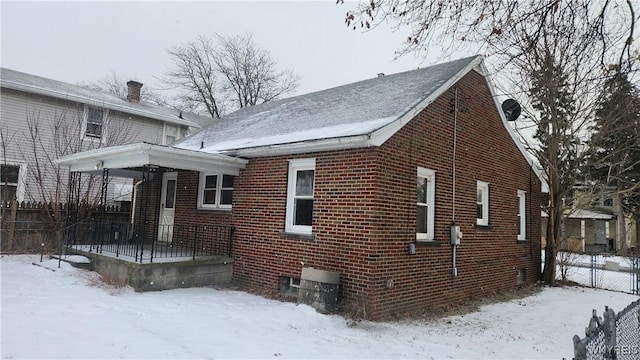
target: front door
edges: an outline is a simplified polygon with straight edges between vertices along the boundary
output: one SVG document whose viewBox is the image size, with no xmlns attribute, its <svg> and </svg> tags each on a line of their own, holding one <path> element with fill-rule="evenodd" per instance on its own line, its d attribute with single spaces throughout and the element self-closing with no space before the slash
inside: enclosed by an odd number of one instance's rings
<svg viewBox="0 0 640 360">
<path fill-rule="evenodd" d="M 160 208 L 159 218 L 158 241 L 167 242 L 171 242 L 173 234 L 175 209 L 175 202 L 177 179 L 177 173 L 173 172 L 163 173 Z"/>
</svg>

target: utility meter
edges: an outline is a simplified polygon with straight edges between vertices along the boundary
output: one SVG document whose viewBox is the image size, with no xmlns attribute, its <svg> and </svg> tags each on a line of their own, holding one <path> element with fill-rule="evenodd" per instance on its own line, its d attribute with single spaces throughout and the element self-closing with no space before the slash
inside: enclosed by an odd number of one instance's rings
<svg viewBox="0 0 640 360">
<path fill-rule="evenodd" d="M 452 225 L 451 228 L 451 244 L 454 245 L 459 245 L 462 237 L 462 233 L 460 230 L 460 226 L 456 225 Z"/>
</svg>

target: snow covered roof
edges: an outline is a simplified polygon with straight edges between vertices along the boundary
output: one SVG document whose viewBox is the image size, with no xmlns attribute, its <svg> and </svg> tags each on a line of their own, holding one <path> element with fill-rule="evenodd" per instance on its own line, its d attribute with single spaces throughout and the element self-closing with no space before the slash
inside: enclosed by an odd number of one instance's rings
<svg viewBox="0 0 640 360">
<path fill-rule="evenodd" d="M 173 146 L 186 149 L 199 150 L 212 153 L 225 153 L 248 157 L 322 150 L 332 150 L 365 146 L 380 145 L 469 71 L 482 64 L 482 56 L 474 56 L 421 69 L 383 76 L 313 93 L 293 97 L 244 108 L 225 116 L 202 130 L 177 142 Z"/>
<path fill-rule="evenodd" d="M 181 119 L 179 110 L 146 102 L 134 103 L 110 93 L 89 89 L 76 85 L 0 67 L 0 83 L 1 87 L 32 93 L 111 109 L 131 114 L 196 128 L 201 128 L 201 123 L 208 118 L 184 111 Z"/>
</svg>

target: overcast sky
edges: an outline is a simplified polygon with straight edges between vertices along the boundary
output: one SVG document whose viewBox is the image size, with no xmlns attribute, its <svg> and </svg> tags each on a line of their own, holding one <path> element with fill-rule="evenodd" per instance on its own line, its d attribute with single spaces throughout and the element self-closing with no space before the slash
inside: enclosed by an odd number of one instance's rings
<svg viewBox="0 0 640 360">
<path fill-rule="evenodd" d="M 230 35 L 252 32 L 258 45 L 270 52 L 279 67 L 292 69 L 301 79 L 297 95 L 374 77 L 381 72 L 390 74 L 473 54 L 457 54 L 444 59 L 435 52 L 426 59 L 410 55 L 394 61 L 396 51 L 400 49 L 408 34 L 406 30 L 393 32 L 391 25 L 383 24 L 373 31 L 349 30 L 343 22 L 346 11 L 355 7 L 355 3 L 336 4 L 335 0 L 322 1 L 270 2 L 157 2 L 139 1 L 117 2 L 20 2 L 0 1 L 1 21 L 1 66 L 8 68 L 71 83 L 96 80 L 112 72 L 137 80 L 153 88 L 160 83 L 154 78 L 167 70 L 171 64 L 166 51 L 169 47 L 194 40 L 199 35 Z"/>
</svg>

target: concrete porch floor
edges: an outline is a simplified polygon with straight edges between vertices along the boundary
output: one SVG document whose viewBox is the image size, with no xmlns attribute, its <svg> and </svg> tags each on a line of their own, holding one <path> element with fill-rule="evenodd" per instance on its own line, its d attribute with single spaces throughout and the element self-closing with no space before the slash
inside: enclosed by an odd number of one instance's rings
<svg viewBox="0 0 640 360">
<path fill-rule="evenodd" d="M 100 254 L 75 248 L 66 248 L 67 254 L 81 255 L 90 259 L 90 265 L 80 263 L 71 265 L 90 269 L 97 272 L 104 278 L 114 282 L 127 284 L 133 287 L 137 292 L 167 290 L 171 289 L 209 286 L 223 284 L 230 282 L 232 277 L 233 258 L 220 256 L 201 256 L 194 259 L 190 257 L 154 258 L 154 262 L 138 263 L 133 257 L 121 256 L 115 258 L 115 254 L 105 253 Z"/>
</svg>

